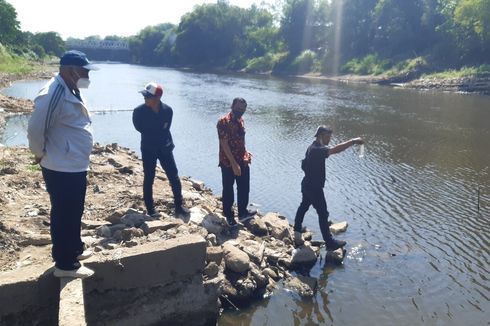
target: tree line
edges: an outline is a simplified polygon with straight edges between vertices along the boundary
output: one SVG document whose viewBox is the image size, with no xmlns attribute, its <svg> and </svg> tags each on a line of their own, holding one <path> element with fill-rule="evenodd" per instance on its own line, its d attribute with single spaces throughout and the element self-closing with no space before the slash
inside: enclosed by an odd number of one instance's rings
<svg viewBox="0 0 490 326">
<path fill-rule="evenodd" d="M 168 23 L 147 27 L 131 37 L 108 36 L 104 40 L 127 40 L 130 46 L 129 62 L 147 65 L 188 66 L 283 74 L 300 74 L 310 72 L 333 74 L 351 72 L 359 74 L 377 74 L 389 71 L 433 70 L 458 69 L 464 66 L 488 66 L 490 59 L 490 0 L 279 0 L 274 3 L 242 8 L 232 5 L 227 1 L 219 0 L 215 3 L 197 5 L 175 25 Z M 20 31 L 15 10 L 6 0 L 0 0 L 0 42 L 18 54 L 42 57 L 46 55 L 58 56 L 65 50 L 66 44 L 56 32 L 34 33 Z"/>
</svg>

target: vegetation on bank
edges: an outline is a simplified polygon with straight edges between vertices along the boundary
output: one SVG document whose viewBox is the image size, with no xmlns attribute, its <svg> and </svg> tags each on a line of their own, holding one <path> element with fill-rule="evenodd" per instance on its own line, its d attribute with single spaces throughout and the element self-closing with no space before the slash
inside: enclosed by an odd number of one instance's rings
<svg viewBox="0 0 490 326">
<path fill-rule="evenodd" d="M 328 75 L 345 73 L 363 75 L 409 76 L 416 78 L 422 75 L 444 71 L 439 77 L 487 73 L 490 54 L 490 0 L 280 0 L 270 4 L 254 5 L 249 8 L 239 8 L 224 0 L 214 3 L 195 6 L 192 11 L 184 15 L 178 25 L 167 23 L 147 27 L 131 37 L 108 36 L 102 39 L 98 36 L 87 37 L 83 41 L 127 41 L 129 45 L 128 63 L 161 66 L 186 66 L 205 68 L 219 68 L 256 73 L 290 74 L 295 75 L 313 72 Z M 57 32 L 37 33 L 24 32 L 20 30 L 15 9 L 7 0 L 0 0 L 0 41 L 15 58 L 40 59 L 51 56 L 59 56 L 75 39 L 69 38 L 65 43 Z M 100 51 L 89 56 L 95 60 L 106 60 L 108 55 Z M 18 59 L 12 59 L 5 64 L 12 70 Z"/>
<path fill-rule="evenodd" d="M 0 44 L 0 72 L 17 74 L 20 73 L 28 73 L 32 71 L 33 67 L 29 60 L 11 53 L 7 50 Z"/>
<path fill-rule="evenodd" d="M 448 70 L 440 72 L 434 73 L 423 74 L 420 78 L 446 79 L 456 78 L 473 77 L 490 77 L 490 64 L 485 64 L 475 67 L 464 67 L 458 70 Z"/>
</svg>

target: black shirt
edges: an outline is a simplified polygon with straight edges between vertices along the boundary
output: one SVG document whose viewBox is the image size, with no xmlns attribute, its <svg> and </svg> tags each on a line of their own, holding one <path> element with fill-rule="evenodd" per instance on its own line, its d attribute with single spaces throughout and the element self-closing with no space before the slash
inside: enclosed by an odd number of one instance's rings
<svg viewBox="0 0 490 326">
<path fill-rule="evenodd" d="M 156 114 L 150 107 L 145 104 L 143 104 L 134 109 L 133 114 L 133 122 L 135 129 L 141 133 L 141 150 L 160 150 L 169 151 L 173 150 L 174 146 L 170 131 L 170 127 L 172 122 L 173 112 L 172 108 L 164 103 L 160 103 L 160 109 Z"/>
<path fill-rule="evenodd" d="M 303 182 L 307 185 L 313 188 L 323 188 L 325 184 L 326 177 L 325 166 L 325 161 L 329 154 L 329 150 L 327 146 L 323 145 L 316 141 L 314 141 L 308 148 L 305 155 L 305 158 L 302 163 L 302 167 L 305 173 L 305 178 L 304 176 Z"/>
</svg>

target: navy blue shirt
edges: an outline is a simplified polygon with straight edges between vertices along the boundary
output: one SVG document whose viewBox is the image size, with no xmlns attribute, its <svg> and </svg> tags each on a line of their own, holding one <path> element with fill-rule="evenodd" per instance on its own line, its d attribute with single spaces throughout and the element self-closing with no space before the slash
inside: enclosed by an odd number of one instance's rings
<svg viewBox="0 0 490 326">
<path fill-rule="evenodd" d="M 171 151 L 175 147 L 172 138 L 170 131 L 171 123 L 172 123 L 173 111 L 171 107 L 161 102 L 160 103 L 160 109 L 158 112 L 154 112 L 150 107 L 145 104 L 143 104 L 134 109 L 133 114 L 133 122 L 135 129 L 141 133 L 141 150 L 150 150 L 159 151 L 157 150 Z"/>
<path fill-rule="evenodd" d="M 302 167 L 305 173 L 303 181 L 306 185 L 312 188 L 323 188 L 325 184 L 326 177 L 325 166 L 325 161 L 329 155 L 329 151 L 328 147 L 316 141 L 314 141 L 308 148 L 305 155 L 305 158 L 302 163 Z"/>
</svg>

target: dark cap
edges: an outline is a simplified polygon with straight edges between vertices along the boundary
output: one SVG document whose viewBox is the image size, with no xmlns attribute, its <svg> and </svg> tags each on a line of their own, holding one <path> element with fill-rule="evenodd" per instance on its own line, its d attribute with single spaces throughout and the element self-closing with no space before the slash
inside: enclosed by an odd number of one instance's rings
<svg viewBox="0 0 490 326">
<path fill-rule="evenodd" d="M 66 51 L 60 59 L 60 66 L 77 66 L 82 67 L 88 70 L 98 70 L 99 68 L 91 64 L 87 57 L 85 53 L 75 50 L 69 50 L 71 51 Z"/>
<path fill-rule="evenodd" d="M 319 136 L 323 134 L 332 134 L 333 130 L 323 125 L 322 125 L 318 127 L 314 136 L 315 137 Z"/>
</svg>

